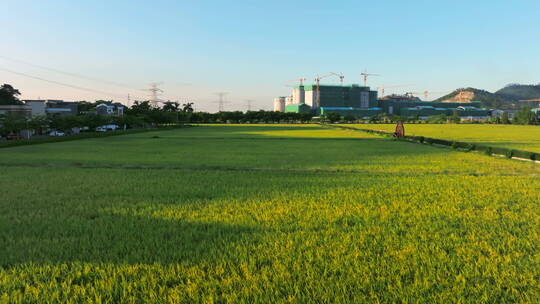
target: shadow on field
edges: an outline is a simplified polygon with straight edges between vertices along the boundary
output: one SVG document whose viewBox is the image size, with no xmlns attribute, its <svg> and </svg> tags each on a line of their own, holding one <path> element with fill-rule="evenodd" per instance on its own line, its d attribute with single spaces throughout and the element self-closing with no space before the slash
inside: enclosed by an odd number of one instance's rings
<svg viewBox="0 0 540 304">
<path fill-rule="evenodd" d="M 355 166 L 359 168 L 376 163 L 388 165 L 400 158 L 411 158 L 409 163 L 415 164 L 412 158 L 445 154 L 452 150 L 436 148 L 430 146 L 381 138 L 304 138 L 294 137 L 286 138 L 261 136 L 262 140 L 254 140 L 250 137 L 242 138 L 177 138 L 162 137 L 157 139 L 139 138 L 131 141 L 122 141 L 100 145 L 74 146 L 67 149 L 57 146 L 41 154 L 33 147 L 19 151 L 14 159 L 0 158 L 0 165 L 35 167 L 69 167 L 122 168 L 122 166 L 156 166 L 162 169 L 189 168 L 211 169 L 215 167 L 241 168 L 322 168 L 348 166 Z"/>
<path fill-rule="evenodd" d="M 97 214 L 85 215 L 85 220 L 79 217 L 69 218 L 49 218 L 45 221 L 36 221 L 31 226 L 21 225 L 12 226 L 9 235 L 15 238 L 6 238 L 6 233 L 0 239 L 0 244 L 4 245 L 0 253 L 0 267 L 9 267 L 21 263 L 57 263 L 80 262 L 128 264 L 145 263 L 160 263 L 164 264 L 185 262 L 195 264 L 203 261 L 208 262 L 225 257 L 234 258 L 238 253 L 235 244 L 240 242 L 244 245 L 256 242 L 258 230 L 250 227 L 228 225 L 220 223 L 187 222 L 142 216 Z"/>
</svg>

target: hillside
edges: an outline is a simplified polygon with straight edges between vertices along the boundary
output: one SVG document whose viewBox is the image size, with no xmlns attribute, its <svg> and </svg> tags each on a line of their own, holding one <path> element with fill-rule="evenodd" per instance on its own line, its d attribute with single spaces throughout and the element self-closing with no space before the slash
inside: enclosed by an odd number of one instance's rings
<svg viewBox="0 0 540 304">
<path fill-rule="evenodd" d="M 451 93 L 441 97 L 434 101 L 447 102 L 459 102 L 468 103 L 472 101 L 480 101 L 483 107 L 492 108 L 502 108 L 502 109 L 515 107 L 516 102 L 513 100 L 501 95 L 484 90 L 468 87 L 470 88 L 461 88 L 456 90 Z"/>
<path fill-rule="evenodd" d="M 506 99 L 515 101 L 529 99 L 535 99 L 540 98 L 540 84 L 534 85 L 529 85 L 511 84 L 495 92 L 496 94 L 505 98 Z"/>
</svg>

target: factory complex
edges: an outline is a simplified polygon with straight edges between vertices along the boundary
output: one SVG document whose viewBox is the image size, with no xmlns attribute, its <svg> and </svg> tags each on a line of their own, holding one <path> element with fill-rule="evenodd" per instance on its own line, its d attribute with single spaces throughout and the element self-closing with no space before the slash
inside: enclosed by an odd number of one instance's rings
<svg viewBox="0 0 540 304">
<path fill-rule="evenodd" d="M 431 116 L 444 114 L 449 116 L 456 112 L 464 120 L 477 120 L 489 118 L 490 111 L 481 107 L 481 102 L 429 102 L 410 95 L 392 95 L 379 98 L 377 91 L 370 90 L 370 87 L 355 84 L 349 85 L 335 85 L 318 84 L 314 85 L 300 85 L 293 88 L 291 96 L 274 98 L 274 111 L 301 113 L 310 113 L 316 116 L 324 116 L 330 113 L 337 113 L 345 117 L 353 117 L 363 119 L 369 119 L 380 114 L 397 115 L 408 118 L 425 119 Z"/>
</svg>

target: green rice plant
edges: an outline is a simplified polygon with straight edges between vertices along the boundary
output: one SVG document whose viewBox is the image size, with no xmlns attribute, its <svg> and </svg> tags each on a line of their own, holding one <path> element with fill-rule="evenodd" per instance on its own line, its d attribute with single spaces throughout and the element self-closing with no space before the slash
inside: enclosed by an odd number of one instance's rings
<svg viewBox="0 0 540 304">
<path fill-rule="evenodd" d="M 540 152 L 540 126 L 510 125 L 476 124 L 409 124 L 405 123 L 405 129 L 407 135 L 423 136 L 457 141 L 474 143 L 536 152 Z M 395 124 L 347 124 L 347 126 L 363 129 L 381 130 L 387 132 L 393 132 L 395 128 Z"/>
<path fill-rule="evenodd" d="M 423 302 L 428 303 L 536 303 L 540 301 L 540 207 L 540 169 L 537 163 L 512 161 L 402 141 L 392 141 L 361 132 L 329 129 L 313 125 L 215 125 L 149 133 L 0 149 L 0 303 L 284 303 L 369 303 Z"/>
</svg>

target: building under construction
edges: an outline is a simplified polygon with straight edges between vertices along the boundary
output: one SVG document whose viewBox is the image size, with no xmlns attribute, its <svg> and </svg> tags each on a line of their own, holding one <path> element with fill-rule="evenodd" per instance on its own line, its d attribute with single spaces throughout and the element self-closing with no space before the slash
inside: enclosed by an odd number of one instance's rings
<svg viewBox="0 0 540 304">
<path fill-rule="evenodd" d="M 274 110 L 278 111 L 303 113 L 304 112 L 310 112 L 316 115 L 324 115 L 333 112 L 338 112 L 344 115 L 351 114 L 357 116 L 373 116 L 382 112 L 377 106 L 377 91 L 371 91 L 369 87 L 354 84 L 350 85 L 324 85 L 304 85 L 293 87 L 292 96 L 275 98 L 274 101 Z"/>
<path fill-rule="evenodd" d="M 274 111 L 308 113 L 318 116 L 326 115 L 330 113 L 337 113 L 343 116 L 352 116 L 357 118 L 368 119 L 379 114 L 397 115 L 410 118 L 423 119 L 432 116 L 444 114 L 449 116 L 456 112 L 463 119 L 473 120 L 478 119 L 486 119 L 489 115 L 489 111 L 481 108 L 481 102 L 471 102 L 466 104 L 458 102 L 430 102 L 424 101 L 410 95 L 399 95 L 388 96 L 378 99 L 377 91 L 373 91 L 367 86 L 353 85 L 319 85 L 301 85 L 293 88 L 292 96 L 274 98 Z"/>
</svg>

